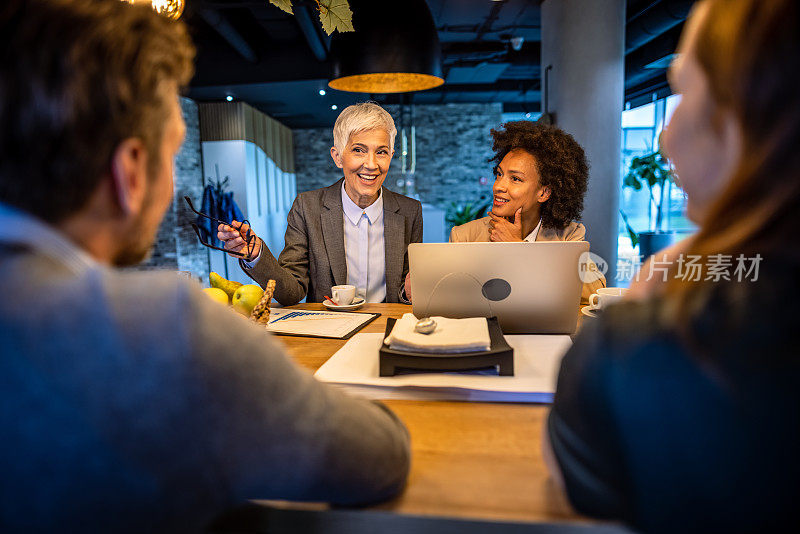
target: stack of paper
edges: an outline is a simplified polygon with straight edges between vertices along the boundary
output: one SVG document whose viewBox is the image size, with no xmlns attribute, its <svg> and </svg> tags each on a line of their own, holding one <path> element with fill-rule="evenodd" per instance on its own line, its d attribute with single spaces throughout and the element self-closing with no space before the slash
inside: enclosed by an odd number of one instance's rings
<svg viewBox="0 0 800 534">
<path fill-rule="evenodd" d="M 552 402 L 561 359 L 572 344 L 568 335 L 509 335 L 504 337 L 514 350 L 514 376 L 505 377 L 471 373 L 424 373 L 385 377 L 379 377 L 379 350 L 383 340 L 383 333 L 360 333 L 353 337 L 316 372 L 317 379 L 337 385 L 356 395 L 374 399 L 455 400 L 497 402 Z"/>
<path fill-rule="evenodd" d="M 343 339 L 349 336 L 379 315 L 372 313 L 357 313 L 270 308 L 269 322 L 266 329 L 276 334 L 334 338 Z"/>
</svg>

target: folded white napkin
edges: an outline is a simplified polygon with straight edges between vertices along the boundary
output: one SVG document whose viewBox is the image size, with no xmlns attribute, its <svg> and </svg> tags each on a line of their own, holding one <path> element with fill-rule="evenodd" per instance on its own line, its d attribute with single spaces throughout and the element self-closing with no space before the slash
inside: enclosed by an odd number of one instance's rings
<svg viewBox="0 0 800 534">
<path fill-rule="evenodd" d="M 392 350 L 401 350 L 434 353 L 453 353 L 472 352 L 489 350 L 491 345 L 487 322 L 486 318 L 480 317 L 474 318 L 456 319 L 440 317 L 432 317 L 436 322 L 436 327 L 433 333 L 427 334 L 415 332 L 414 328 L 418 320 L 412 313 L 405 313 L 395 324 L 390 334 L 384 341 Z"/>
</svg>

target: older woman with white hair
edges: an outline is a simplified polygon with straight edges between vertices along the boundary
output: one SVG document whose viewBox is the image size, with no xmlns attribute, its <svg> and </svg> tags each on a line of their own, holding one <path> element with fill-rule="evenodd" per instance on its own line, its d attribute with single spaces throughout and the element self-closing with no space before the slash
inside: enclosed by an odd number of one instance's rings
<svg viewBox="0 0 800 534">
<path fill-rule="evenodd" d="M 346 284 L 355 286 L 357 295 L 369 302 L 400 302 L 403 298 L 403 282 L 408 270 L 407 248 L 410 243 L 422 241 L 422 222 L 421 205 L 418 201 L 392 192 L 382 186 L 389 170 L 397 130 L 389 113 L 375 103 L 367 102 L 346 107 L 338 117 L 333 129 L 334 145 L 329 151 L 335 164 L 345 175 L 331 186 L 301 193 L 296 198 L 288 215 L 284 249 L 276 259 L 260 239 L 256 238 L 254 246 L 247 246 L 248 227 L 233 220 L 232 226 L 220 225 L 218 236 L 224 243 L 227 250 L 240 254 L 250 252 L 248 258 L 240 262 L 244 272 L 263 287 L 269 279 L 276 279 L 275 298 L 283 305 L 295 304 L 307 296 L 309 302 L 321 302 L 332 286 Z"/>
</svg>

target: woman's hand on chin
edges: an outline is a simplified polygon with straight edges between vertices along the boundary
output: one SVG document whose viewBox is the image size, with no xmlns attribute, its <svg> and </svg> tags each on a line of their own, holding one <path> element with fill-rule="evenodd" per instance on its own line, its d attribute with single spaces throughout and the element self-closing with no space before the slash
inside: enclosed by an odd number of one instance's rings
<svg viewBox="0 0 800 534">
<path fill-rule="evenodd" d="M 505 218 L 497 215 L 492 212 L 488 212 L 491 219 L 489 223 L 490 237 L 490 241 L 495 242 L 521 242 L 524 240 L 522 234 L 522 220 L 521 215 L 522 209 L 520 208 L 515 212 L 514 219 L 514 223 L 510 222 Z"/>
</svg>

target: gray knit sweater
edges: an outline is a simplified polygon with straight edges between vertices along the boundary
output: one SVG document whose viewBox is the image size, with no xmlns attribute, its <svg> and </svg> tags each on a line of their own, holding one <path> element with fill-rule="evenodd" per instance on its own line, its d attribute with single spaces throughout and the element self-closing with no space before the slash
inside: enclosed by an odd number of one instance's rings
<svg viewBox="0 0 800 534">
<path fill-rule="evenodd" d="M 97 265 L 47 226 L 0 205 L 0 278 L 3 282 L 0 313 L 0 531 L 101 531 L 110 532 L 197 531 L 222 510 L 248 499 L 316 500 L 348 505 L 387 499 L 402 489 L 409 467 L 409 438 L 401 422 L 383 405 L 353 399 L 321 383 L 290 361 L 280 343 L 266 331 L 204 296 L 197 285 L 172 273 L 123 272 Z"/>
</svg>

